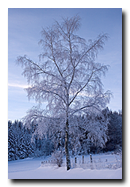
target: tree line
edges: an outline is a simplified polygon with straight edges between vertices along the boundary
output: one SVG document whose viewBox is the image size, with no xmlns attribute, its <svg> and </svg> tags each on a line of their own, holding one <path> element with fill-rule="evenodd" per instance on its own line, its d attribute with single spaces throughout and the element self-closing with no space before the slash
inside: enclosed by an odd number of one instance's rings
<svg viewBox="0 0 130 187">
<path fill-rule="evenodd" d="M 99 114 L 95 114 L 93 113 L 85 115 L 76 115 L 72 117 L 69 121 L 70 126 L 69 131 L 70 140 L 68 145 L 70 154 L 73 155 L 80 155 L 84 154 L 104 152 L 117 150 L 122 148 L 122 114 L 117 112 L 113 112 L 106 108 Z M 52 154 L 54 151 L 59 150 L 65 153 L 65 131 L 62 130 L 65 128 L 65 123 L 61 118 L 57 118 L 49 119 L 49 118 L 43 121 L 42 128 L 44 125 L 44 129 L 38 128 L 41 126 L 32 121 L 30 125 L 23 124 L 21 121 L 13 121 L 15 122 L 8 121 L 8 161 L 22 159 L 29 157 L 47 156 Z"/>
</svg>

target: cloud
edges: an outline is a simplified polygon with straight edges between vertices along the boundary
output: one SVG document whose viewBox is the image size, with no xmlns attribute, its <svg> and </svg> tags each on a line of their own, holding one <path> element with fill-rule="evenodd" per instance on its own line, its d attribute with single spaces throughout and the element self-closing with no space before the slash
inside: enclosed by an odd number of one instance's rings
<svg viewBox="0 0 130 187">
<path fill-rule="evenodd" d="M 10 87 L 23 88 L 28 88 L 29 86 L 30 85 L 25 85 L 12 83 L 8 83 L 9 88 Z"/>
</svg>

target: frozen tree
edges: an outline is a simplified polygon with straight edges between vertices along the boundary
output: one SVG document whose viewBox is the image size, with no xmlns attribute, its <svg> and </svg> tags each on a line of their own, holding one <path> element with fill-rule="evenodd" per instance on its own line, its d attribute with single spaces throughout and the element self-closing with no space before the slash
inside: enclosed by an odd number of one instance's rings
<svg viewBox="0 0 130 187">
<path fill-rule="evenodd" d="M 69 126 L 70 124 L 70 128 L 69 130 L 70 134 L 71 144 L 70 142 L 72 148 L 71 149 L 73 153 L 76 153 L 85 154 L 90 151 L 91 144 L 96 148 L 104 148 L 106 143 L 108 140 L 108 134 L 109 119 L 106 113 L 94 114 L 96 113 L 91 113 L 90 115 L 82 116 L 74 116 L 70 121 Z"/>
<path fill-rule="evenodd" d="M 103 49 L 104 43 L 107 38 L 107 34 L 101 34 L 94 40 L 89 40 L 88 42 L 84 39 L 76 35 L 76 31 L 80 28 L 80 19 L 77 15 L 75 17 L 63 19 L 64 20 L 60 23 L 56 21 L 52 27 L 44 28 L 42 30 L 42 38 L 40 41 L 43 51 L 39 56 L 40 58 L 38 62 L 35 62 L 26 56 L 19 56 L 17 59 L 18 64 L 21 64 L 23 68 L 23 74 L 27 79 L 30 86 L 26 89 L 28 94 L 28 98 L 35 98 L 35 100 L 41 104 L 44 102 L 48 102 L 45 110 L 38 110 L 38 108 L 31 109 L 26 117 L 26 121 L 31 120 L 37 120 L 41 121 L 45 117 L 62 117 L 65 122 L 65 150 L 66 154 L 67 170 L 69 170 L 71 166 L 70 165 L 69 150 L 68 146 L 69 138 L 69 119 L 73 114 L 87 112 L 92 110 L 98 111 L 106 106 L 109 101 L 110 97 L 110 91 L 104 92 L 103 87 L 101 80 L 101 76 L 105 74 L 108 69 L 108 66 L 95 62 L 96 57 L 100 49 Z M 44 122 L 40 123 L 44 126 Z"/>
<path fill-rule="evenodd" d="M 108 130 L 109 141 L 107 143 L 107 149 L 111 151 L 115 149 L 120 149 L 122 146 L 122 116 L 119 112 L 119 114 L 116 112 L 110 112 L 109 117 L 110 115 L 109 119 L 109 123 Z"/>
<path fill-rule="evenodd" d="M 88 132 L 87 136 L 90 141 L 91 139 L 91 141 L 96 147 L 100 147 L 103 148 L 108 139 L 107 132 L 109 123 L 108 118 L 106 120 L 105 117 L 102 115 L 97 115 L 96 117 L 94 113 L 91 117 L 91 119 L 90 119 L 86 128 Z"/>
<path fill-rule="evenodd" d="M 14 142 L 15 139 L 12 126 L 12 122 L 10 121 L 8 121 L 8 160 L 10 161 L 11 160 L 15 160 L 15 140 Z"/>
</svg>

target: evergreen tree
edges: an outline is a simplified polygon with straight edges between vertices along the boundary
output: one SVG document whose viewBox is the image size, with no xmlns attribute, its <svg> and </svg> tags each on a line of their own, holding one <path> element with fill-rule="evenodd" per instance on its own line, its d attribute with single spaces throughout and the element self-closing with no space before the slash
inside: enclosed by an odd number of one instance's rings
<svg viewBox="0 0 130 187">
<path fill-rule="evenodd" d="M 109 140 L 106 145 L 108 150 L 110 151 L 114 150 L 119 147 L 121 148 L 122 146 L 122 115 L 117 113 L 118 112 L 114 112 L 112 113 L 111 111 L 110 115 L 110 119 L 109 121 L 108 132 Z"/>
<path fill-rule="evenodd" d="M 15 149 L 14 140 L 14 136 L 12 128 L 12 122 L 10 121 L 8 121 L 8 160 L 10 161 L 11 160 L 15 160 Z"/>
</svg>

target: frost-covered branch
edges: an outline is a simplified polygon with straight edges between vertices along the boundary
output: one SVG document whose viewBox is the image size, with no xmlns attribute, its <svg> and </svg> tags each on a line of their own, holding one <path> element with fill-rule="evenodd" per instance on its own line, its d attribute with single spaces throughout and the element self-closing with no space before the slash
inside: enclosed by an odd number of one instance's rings
<svg viewBox="0 0 130 187">
<path fill-rule="evenodd" d="M 101 111 L 105 106 L 106 102 L 108 103 L 110 100 L 111 95 L 112 95 L 110 91 L 105 92 L 107 93 L 102 94 L 98 94 L 94 97 L 93 97 L 88 98 L 88 101 L 86 97 L 86 102 L 84 99 L 84 105 L 81 106 L 83 107 L 78 107 L 80 106 L 79 102 L 77 107 L 76 108 L 75 104 L 73 108 L 75 109 L 70 110 L 70 114 L 71 116 L 80 111 L 81 111 L 81 113 L 83 112 L 88 113 L 88 111 L 90 112 L 92 108 L 92 111 L 94 111 L 94 110 L 100 113 Z"/>
<path fill-rule="evenodd" d="M 28 56 L 24 55 L 23 57 L 21 56 L 17 57 L 17 64 L 20 64 L 24 69 L 23 73 L 22 74 L 26 77 L 27 77 L 29 83 L 34 77 L 34 79 L 38 78 L 36 76 L 40 74 L 44 74 L 57 79 L 57 80 L 61 81 L 60 78 L 51 72 L 50 71 L 46 71 L 39 66 L 38 63 L 33 62 L 33 61 L 26 57 Z"/>
<path fill-rule="evenodd" d="M 71 104 L 77 96 L 87 85 L 91 79 L 91 78 L 93 74 L 93 73 L 92 71 L 91 75 L 88 80 L 82 88 L 81 87 L 79 91 L 77 91 L 77 92 L 73 98 L 70 102 L 69 105 L 71 105 Z"/>
</svg>

